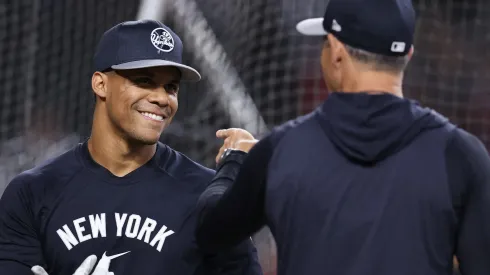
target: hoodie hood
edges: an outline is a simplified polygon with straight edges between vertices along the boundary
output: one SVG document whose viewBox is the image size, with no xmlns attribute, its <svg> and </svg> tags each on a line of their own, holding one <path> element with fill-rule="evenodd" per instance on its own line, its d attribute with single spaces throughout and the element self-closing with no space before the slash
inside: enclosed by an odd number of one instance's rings
<svg viewBox="0 0 490 275">
<path fill-rule="evenodd" d="M 429 108 L 422 108 L 417 102 L 388 94 L 348 93 L 335 92 L 330 94 L 328 98 L 318 110 L 318 115 L 321 126 L 334 145 L 345 155 L 350 159 L 364 163 L 372 163 L 380 161 L 397 152 L 407 145 L 420 134 L 428 130 L 441 127 L 448 123 L 448 120 Z"/>
</svg>

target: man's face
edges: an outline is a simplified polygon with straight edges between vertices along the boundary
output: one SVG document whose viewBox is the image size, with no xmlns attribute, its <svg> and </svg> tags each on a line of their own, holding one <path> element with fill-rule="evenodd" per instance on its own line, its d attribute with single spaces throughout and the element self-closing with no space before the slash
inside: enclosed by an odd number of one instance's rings
<svg viewBox="0 0 490 275">
<path fill-rule="evenodd" d="M 180 71 L 174 67 L 157 67 L 152 68 L 117 71 L 107 73 L 106 97 L 101 100 L 105 102 L 107 115 L 110 121 L 122 135 L 122 137 L 131 142 L 136 142 L 149 145 L 154 144 L 158 141 L 160 136 L 163 131 L 171 122 L 178 109 L 178 100 L 177 96 L 179 91 Z"/>
</svg>

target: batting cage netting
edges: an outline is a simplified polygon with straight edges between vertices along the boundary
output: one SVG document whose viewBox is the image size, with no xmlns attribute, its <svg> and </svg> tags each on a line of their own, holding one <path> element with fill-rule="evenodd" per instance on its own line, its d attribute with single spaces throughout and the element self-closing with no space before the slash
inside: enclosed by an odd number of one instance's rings
<svg viewBox="0 0 490 275">
<path fill-rule="evenodd" d="M 273 126 L 310 111 L 329 95 L 323 83 L 319 62 L 321 38 L 303 37 L 296 32 L 295 23 L 309 17 L 321 17 L 328 0 L 173 0 L 151 1 L 123 0 L 1 0 L 0 7 L 0 192 L 16 174 L 66 150 L 89 136 L 94 100 L 91 89 L 92 57 L 98 40 L 106 29 L 122 21 L 148 17 L 161 20 L 175 30 L 183 40 L 187 62 L 198 69 L 203 76 L 203 82 L 182 85 L 179 97 L 179 111 L 171 126 L 162 136 L 162 141 L 211 168 L 221 142 L 215 138 L 215 130 L 225 127 L 243 127 L 260 136 L 268 132 Z M 414 0 L 419 18 L 415 43 L 415 54 L 404 80 L 404 95 L 413 98 L 447 116 L 455 123 L 474 134 L 490 147 L 490 0 Z M 258 235 L 258 248 L 264 252 L 272 244 L 267 234 Z M 266 270 L 273 270 L 275 263 L 273 257 L 263 265 Z"/>
</svg>

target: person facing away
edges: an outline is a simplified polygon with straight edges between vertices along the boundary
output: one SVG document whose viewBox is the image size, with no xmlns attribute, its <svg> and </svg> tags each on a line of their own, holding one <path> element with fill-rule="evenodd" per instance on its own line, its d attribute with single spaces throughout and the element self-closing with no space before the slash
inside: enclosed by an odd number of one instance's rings
<svg viewBox="0 0 490 275">
<path fill-rule="evenodd" d="M 221 253 L 206 253 L 197 247 L 193 234 L 197 216 L 195 210 L 196 201 L 216 172 L 198 164 L 166 145 L 158 142 L 160 135 L 171 122 L 178 109 L 179 82 L 184 81 L 198 81 L 201 75 L 194 69 L 182 63 L 183 46 L 181 40 L 170 28 L 159 22 L 151 20 L 122 22 L 105 32 L 99 43 L 94 57 L 95 69 L 92 78 L 92 88 L 97 97 L 90 139 L 63 154 L 17 176 L 10 183 L 0 201 L 0 274 L 72 274 L 83 261 L 76 274 L 142 274 L 146 275 L 169 274 L 262 274 L 255 249 L 249 239 Z M 97 267 L 90 273 L 98 259 Z"/>
<path fill-rule="evenodd" d="M 279 126 L 257 143 L 238 129 L 218 130 L 217 136 L 225 139 L 218 161 L 217 175 L 198 201 L 199 221 L 196 231 L 197 244 L 205 251 L 214 252 L 230 248 L 265 225 L 270 227 L 278 248 L 278 274 L 393 275 L 452 275 L 453 255 L 457 255 L 462 275 L 482 275 L 490 273 L 490 159 L 484 146 L 476 137 L 452 124 L 443 116 L 428 108 L 421 107 L 417 102 L 403 97 L 402 88 L 403 73 L 413 52 L 415 13 L 410 1 L 396 0 L 330 0 L 323 18 L 307 19 L 297 24 L 298 31 L 307 35 L 324 36 L 321 61 L 325 82 L 332 94 L 313 112 Z"/>
</svg>

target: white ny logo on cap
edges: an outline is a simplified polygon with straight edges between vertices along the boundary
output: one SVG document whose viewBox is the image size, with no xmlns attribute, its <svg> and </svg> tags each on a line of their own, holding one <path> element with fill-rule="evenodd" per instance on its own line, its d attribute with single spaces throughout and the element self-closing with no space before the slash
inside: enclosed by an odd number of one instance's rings
<svg viewBox="0 0 490 275">
<path fill-rule="evenodd" d="M 174 47 L 174 40 L 171 34 L 165 29 L 160 27 L 155 29 L 151 32 L 151 36 L 150 38 L 152 43 L 154 47 L 158 49 L 159 51 L 168 52 L 172 51 Z"/>
</svg>

